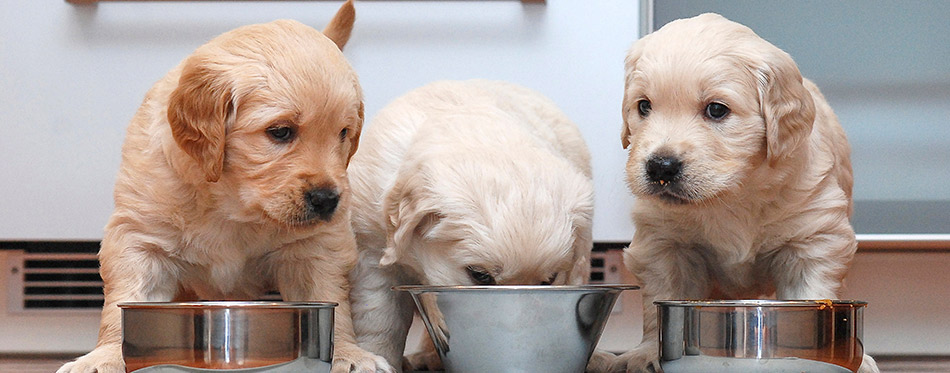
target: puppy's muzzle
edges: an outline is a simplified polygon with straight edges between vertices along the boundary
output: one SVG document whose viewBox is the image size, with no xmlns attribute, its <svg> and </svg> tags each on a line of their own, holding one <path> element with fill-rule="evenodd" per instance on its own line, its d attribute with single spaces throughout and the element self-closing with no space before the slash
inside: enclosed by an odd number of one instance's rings
<svg viewBox="0 0 950 373">
<path fill-rule="evenodd" d="M 311 217 L 315 217 L 328 222 L 331 219 L 340 199 L 340 194 L 335 188 L 319 187 L 310 190 L 306 192 L 304 198 L 310 213 Z"/>
<path fill-rule="evenodd" d="M 646 161 L 646 174 L 650 182 L 659 184 L 662 186 L 676 182 L 680 178 L 683 164 L 678 158 L 666 156 L 654 156 Z"/>
</svg>

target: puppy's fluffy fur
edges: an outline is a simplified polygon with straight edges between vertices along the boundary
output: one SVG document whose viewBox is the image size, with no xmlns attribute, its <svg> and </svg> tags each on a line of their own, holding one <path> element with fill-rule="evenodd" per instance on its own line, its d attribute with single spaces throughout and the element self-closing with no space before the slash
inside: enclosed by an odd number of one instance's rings
<svg viewBox="0 0 950 373">
<path fill-rule="evenodd" d="M 355 238 L 349 225 L 347 163 L 356 150 L 363 119 L 362 93 L 357 78 L 340 51 L 353 24 L 353 5 L 347 2 L 323 33 L 297 22 L 284 20 L 238 28 L 207 42 L 152 87 L 129 127 L 115 189 L 115 210 L 107 226 L 99 255 L 105 295 L 97 349 L 62 367 L 59 372 L 123 372 L 119 302 L 187 299 L 254 299 L 268 289 L 278 289 L 286 300 L 315 300 L 339 302 L 336 310 L 334 372 L 389 370 L 385 360 L 356 347 L 350 318 L 347 274 L 357 261 Z"/>
<path fill-rule="evenodd" d="M 625 264 L 639 279 L 644 291 L 644 343 L 621 358 L 613 370 L 645 371 L 657 362 L 657 321 L 654 299 L 747 298 L 773 294 L 780 299 L 835 299 L 857 246 L 849 219 L 852 209 L 852 176 L 847 139 L 837 119 L 816 86 L 802 77 L 791 57 L 746 27 L 711 13 L 693 18 L 675 21 L 635 43 L 626 57 L 622 141 L 629 151 L 626 173 L 628 186 L 637 197 L 633 213 L 637 232 L 625 254 Z M 876 371 L 873 360 L 866 357 L 864 371 Z"/>
<path fill-rule="evenodd" d="M 581 284 L 588 278 L 593 202 L 590 157 L 579 131 L 549 100 L 528 89 L 508 83 L 488 81 L 444 81 L 430 84 L 398 98 L 380 112 L 364 134 L 362 148 L 349 166 L 354 202 L 353 223 L 362 257 L 352 276 L 355 326 L 360 345 L 387 358 L 391 364 L 400 364 L 414 306 L 404 295 L 389 289 L 396 284 L 467 285 L 482 283 L 511 284 Z M 438 358 L 429 355 L 428 368 L 438 368 Z"/>
</svg>

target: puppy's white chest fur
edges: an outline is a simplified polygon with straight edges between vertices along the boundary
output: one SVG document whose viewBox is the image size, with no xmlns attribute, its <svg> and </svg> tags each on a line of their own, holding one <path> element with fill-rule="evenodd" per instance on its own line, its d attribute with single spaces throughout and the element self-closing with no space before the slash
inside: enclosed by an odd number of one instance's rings
<svg viewBox="0 0 950 373">
<path fill-rule="evenodd" d="M 654 206 L 645 206 L 638 215 L 639 219 L 648 220 L 665 228 L 656 233 L 655 238 L 671 243 L 668 249 L 676 251 L 675 255 L 684 258 L 683 262 L 697 264 L 690 270 L 698 278 L 704 278 L 706 293 L 735 298 L 768 295 L 774 292 L 774 285 L 765 274 L 768 270 L 772 254 L 781 247 L 787 238 L 781 226 L 790 223 L 769 223 L 776 218 L 767 208 L 757 209 L 731 209 L 729 203 L 705 208 L 671 209 Z M 650 226 L 645 224 L 639 224 L 640 228 Z"/>
</svg>

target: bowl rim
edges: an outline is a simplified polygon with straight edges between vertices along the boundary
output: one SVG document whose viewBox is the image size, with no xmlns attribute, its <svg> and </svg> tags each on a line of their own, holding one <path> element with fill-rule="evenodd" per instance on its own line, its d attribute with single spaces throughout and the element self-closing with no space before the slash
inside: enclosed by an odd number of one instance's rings
<svg viewBox="0 0 950 373">
<path fill-rule="evenodd" d="M 391 290 L 400 291 L 406 291 L 414 293 L 439 292 L 508 292 L 533 291 L 550 291 L 554 292 L 577 291 L 610 291 L 639 290 L 641 286 L 622 284 L 597 284 L 575 285 L 420 285 L 401 285 L 393 286 Z"/>
<path fill-rule="evenodd" d="M 662 300 L 653 302 L 656 306 L 675 307 L 733 307 L 737 308 L 766 307 L 819 307 L 817 308 L 842 306 L 853 307 L 864 307 L 868 305 L 867 301 L 836 299 L 806 300 L 779 300 L 757 299 L 744 299 L 742 300 Z"/>
<path fill-rule="evenodd" d="M 332 309 L 338 306 L 337 302 L 307 301 L 302 301 L 298 302 L 294 301 L 187 301 L 183 302 L 123 302 L 116 305 L 123 309 L 234 309 L 325 309 L 327 308 Z"/>
</svg>

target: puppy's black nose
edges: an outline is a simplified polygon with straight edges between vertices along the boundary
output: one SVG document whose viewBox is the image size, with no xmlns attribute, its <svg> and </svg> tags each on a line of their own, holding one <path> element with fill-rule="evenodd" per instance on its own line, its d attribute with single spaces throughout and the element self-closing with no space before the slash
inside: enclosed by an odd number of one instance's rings
<svg viewBox="0 0 950 373">
<path fill-rule="evenodd" d="M 340 197 L 339 192 L 332 188 L 315 188 L 305 193 L 305 199 L 313 213 L 322 220 L 329 221 L 338 204 Z"/>
<path fill-rule="evenodd" d="M 673 182 L 679 177 L 682 167 L 682 162 L 678 159 L 674 157 L 654 156 L 647 161 L 646 170 L 647 176 L 651 182 L 658 183 L 662 185 Z"/>
</svg>

